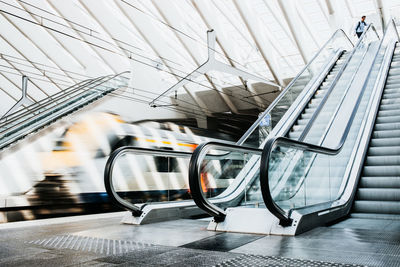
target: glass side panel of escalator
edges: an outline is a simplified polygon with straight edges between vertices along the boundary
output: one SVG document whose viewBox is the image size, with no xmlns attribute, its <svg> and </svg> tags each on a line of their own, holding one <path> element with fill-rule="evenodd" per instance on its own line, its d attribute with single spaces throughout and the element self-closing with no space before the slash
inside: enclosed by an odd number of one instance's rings
<svg viewBox="0 0 400 267">
<path fill-rule="evenodd" d="M 376 81 L 379 75 L 379 72 L 388 43 L 384 42 L 377 53 L 376 59 L 374 63 L 361 93 L 360 103 L 357 109 L 352 123 L 346 139 L 340 152 L 336 155 L 326 155 L 302 150 L 286 144 L 277 144 L 272 150 L 270 167 L 268 171 L 270 189 L 272 197 L 278 206 L 287 211 L 291 209 L 304 207 L 336 200 L 342 194 L 347 182 L 345 178 L 345 173 L 348 167 L 348 163 L 354 148 L 367 107 Z M 337 99 L 343 97 L 342 93 L 335 94 L 334 91 L 331 98 L 327 102 L 304 141 L 325 146 L 324 140 L 325 132 L 329 132 L 329 125 L 337 105 Z M 359 55 L 376 46 L 379 41 L 374 41 L 374 37 L 370 37 L 370 42 L 366 41 L 356 52 Z M 341 132 L 335 140 L 330 140 L 329 147 L 334 148 L 339 145 Z M 341 82 L 337 86 L 343 86 Z M 371 31 L 367 34 L 374 34 Z M 355 79 L 355 83 L 360 82 Z"/>
<path fill-rule="evenodd" d="M 205 197 L 224 207 L 241 205 L 246 206 L 260 206 L 264 205 L 261 195 L 259 183 L 260 153 L 241 152 L 224 147 L 210 146 L 208 150 L 204 152 L 207 155 L 201 165 L 201 177 L 210 180 L 215 184 L 223 184 L 227 186 L 225 189 L 221 188 L 217 191 L 208 190 L 207 188 L 203 188 Z M 264 114 L 258 125 L 253 130 L 244 143 L 244 145 L 255 147 L 259 147 L 263 145 L 268 135 L 300 94 L 313 79 L 319 78 L 319 73 L 333 58 L 338 56 L 338 52 L 348 49 L 352 46 L 344 35 L 337 33 L 337 38 L 333 38 L 331 43 L 327 45 L 315 59 L 286 92 L 276 103 L 269 113 Z M 213 157 L 213 155 L 219 155 L 219 157 Z"/>
</svg>

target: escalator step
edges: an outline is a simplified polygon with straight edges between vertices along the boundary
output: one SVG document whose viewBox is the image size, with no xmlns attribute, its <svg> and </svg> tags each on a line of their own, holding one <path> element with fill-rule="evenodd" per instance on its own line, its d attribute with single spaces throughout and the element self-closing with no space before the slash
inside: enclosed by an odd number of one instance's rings
<svg viewBox="0 0 400 267">
<path fill-rule="evenodd" d="M 376 139 L 374 138 L 371 140 L 370 147 L 385 147 L 400 146 L 400 137 L 396 138 L 382 138 Z"/>
<path fill-rule="evenodd" d="M 391 165 L 400 165 L 400 156 L 398 155 L 394 155 L 390 156 L 386 155 L 381 155 L 383 156 L 368 156 L 366 160 L 366 166 L 370 166 Z"/>
<path fill-rule="evenodd" d="M 400 116 L 382 116 L 377 118 L 376 123 L 382 124 L 383 123 L 393 123 L 400 122 Z"/>
<path fill-rule="evenodd" d="M 395 138 L 400 136 L 400 130 L 388 130 L 380 131 L 374 130 L 372 137 L 373 138 Z"/>
<path fill-rule="evenodd" d="M 400 96 L 400 90 L 396 89 L 392 89 L 392 91 L 384 93 L 382 99 L 398 99 Z"/>
<path fill-rule="evenodd" d="M 400 189 L 394 188 L 359 188 L 357 194 L 357 198 L 358 200 L 379 201 L 400 201 Z"/>
<path fill-rule="evenodd" d="M 375 126 L 375 130 L 379 131 L 392 130 L 400 130 L 400 123 L 386 123 L 380 124 L 382 123 L 377 123 Z M 400 109 L 400 104 L 399 107 Z"/>
<path fill-rule="evenodd" d="M 400 214 L 400 207 L 399 202 L 395 201 L 375 201 L 359 200 L 355 200 L 354 205 L 354 212 L 359 213 L 366 213 L 387 214 Z"/>
<path fill-rule="evenodd" d="M 389 98 L 387 99 L 383 99 L 381 102 L 381 106 L 393 104 L 400 104 L 400 98 Z"/>
<path fill-rule="evenodd" d="M 365 166 L 364 169 L 364 176 L 400 176 L 400 166 L 391 165 L 389 166 Z"/>
<path fill-rule="evenodd" d="M 368 177 L 363 176 L 365 177 L 361 177 L 359 186 L 362 188 L 400 188 L 400 177 L 391 176 L 382 176 L 378 177 L 374 176 Z"/>
</svg>

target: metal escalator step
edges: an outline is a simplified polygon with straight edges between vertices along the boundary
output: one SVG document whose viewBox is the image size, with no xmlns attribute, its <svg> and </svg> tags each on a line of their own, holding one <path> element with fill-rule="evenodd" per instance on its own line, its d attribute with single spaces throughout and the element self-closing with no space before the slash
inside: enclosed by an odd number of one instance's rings
<svg viewBox="0 0 400 267">
<path fill-rule="evenodd" d="M 375 126 L 374 130 L 380 131 L 389 130 L 400 130 L 400 123 L 377 123 Z"/>
<path fill-rule="evenodd" d="M 399 111 L 395 110 L 382 110 L 378 112 L 378 117 L 392 116 L 396 116 L 399 115 Z"/>
<path fill-rule="evenodd" d="M 400 188 L 400 177 L 390 176 L 372 176 L 368 177 L 366 176 L 362 176 L 360 180 L 359 187 L 362 188 Z"/>
<path fill-rule="evenodd" d="M 309 119 L 305 119 L 301 118 L 302 119 L 297 120 L 296 124 L 299 125 L 306 125 L 309 121 Z"/>
<path fill-rule="evenodd" d="M 355 200 L 354 205 L 354 212 L 359 213 L 366 213 L 387 214 L 400 214 L 400 207 L 399 202 L 395 201 L 375 201 L 359 200 Z"/>
<path fill-rule="evenodd" d="M 400 122 L 400 116 L 384 116 L 380 117 L 378 116 L 376 120 L 376 123 L 382 124 L 385 123 L 393 123 Z M 399 113 L 400 115 L 400 112 Z"/>
<path fill-rule="evenodd" d="M 386 83 L 385 89 L 398 89 L 396 90 L 400 89 L 400 84 L 396 83 L 388 83 L 387 85 Z"/>
<path fill-rule="evenodd" d="M 390 72 L 391 73 L 399 74 L 400 72 L 400 70 L 396 69 L 391 69 Z M 397 62 L 400 58 L 399 56 L 398 58 L 394 58 Z"/>
<path fill-rule="evenodd" d="M 400 146 L 400 137 L 398 138 L 376 138 L 378 139 L 373 138 L 370 143 L 370 147 L 387 147 L 396 146 Z"/>
<path fill-rule="evenodd" d="M 383 94 L 382 99 L 398 99 L 400 96 L 400 91 L 396 92 L 393 93 L 391 92 L 387 92 Z"/>
<path fill-rule="evenodd" d="M 363 172 L 363 176 L 400 176 L 400 166 L 392 165 L 386 166 L 388 165 L 384 166 L 364 166 Z"/>
<path fill-rule="evenodd" d="M 398 104 L 400 104 L 400 97 L 398 98 L 390 98 L 382 99 L 381 104 L 382 105 Z"/>
<path fill-rule="evenodd" d="M 400 130 L 381 130 L 383 131 L 378 130 L 374 130 L 372 136 L 372 138 L 395 138 L 400 136 Z"/>
<path fill-rule="evenodd" d="M 357 192 L 357 200 L 380 201 L 400 201 L 400 189 L 392 188 L 359 188 Z"/>
<path fill-rule="evenodd" d="M 304 113 L 302 114 L 301 115 L 301 119 L 305 119 L 308 120 L 312 117 L 312 113 Z"/>
<path fill-rule="evenodd" d="M 371 166 L 394 165 L 400 165 L 400 155 L 384 155 L 380 156 L 368 156 L 366 160 L 365 166 Z"/>
<path fill-rule="evenodd" d="M 391 76 L 391 78 L 388 78 L 386 84 L 387 85 L 397 85 L 395 84 L 399 85 L 400 83 L 399 79 L 400 75 L 396 75 Z"/>
</svg>

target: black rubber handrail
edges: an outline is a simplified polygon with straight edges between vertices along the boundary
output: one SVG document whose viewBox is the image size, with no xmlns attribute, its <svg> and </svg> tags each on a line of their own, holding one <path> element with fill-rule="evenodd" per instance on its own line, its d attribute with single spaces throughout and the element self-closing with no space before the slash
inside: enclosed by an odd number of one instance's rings
<svg viewBox="0 0 400 267">
<path fill-rule="evenodd" d="M 261 153 L 262 149 L 256 148 L 246 147 L 241 144 L 245 141 L 245 138 L 241 138 L 235 145 L 224 143 L 226 142 L 207 142 L 200 145 L 195 149 L 191 158 L 189 168 L 189 183 L 193 200 L 198 206 L 212 216 L 213 216 L 215 221 L 223 221 L 226 215 L 225 211 L 205 198 L 202 192 L 200 176 L 200 161 L 202 158 L 205 148 L 211 145 L 230 148 L 235 148 L 243 151 L 257 153 Z M 348 38 L 346 34 L 341 30 L 337 30 L 313 58 L 287 87 L 259 118 L 245 134 L 244 136 L 250 135 L 261 120 L 276 104 L 301 75 L 310 65 L 318 55 L 340 31 Z M 317 90 L 323 82 L 323 80 L 321 80 L 318 86 L 315 86 L 314 90 Z M 291 125 L 295 122 L 294 120 Z M 305 105 L 309 102 L 307 101 Z M 287 131 L 289 131 L 289 127 Z"/>
<path fill-rule="evenodd" d="M 225 211 L 214 204 L 207 199 L 202 192 L 201 177 L 201 165 L 203 157 L 205 157 L 204 152 L 206 147 L 213 146 L 222 146 L 226 148 L 235 149 L 235 152 L 246 152 L 261 155 L 262 151 L 261 149 L 257 148 L 234 144 L 223 142 L 210 141 L 201 144 L 195 149 L 190 159 L 189 168 L 189 184 L 192 197 L 197 206 L 205 211 L 212 216 L 213 216 L 215 221 L 223 221 L 226 215 Z"/>
<path fill-rule="evenodd" d="M 190 158 L 193 153 L 187 152 L 166 150 L 149 148 L 145 148 L 132 146 L 125 146 L 117 149 L 112 152 L 109 157 L 107 161 L 105 166 L 104 177 L 105 188 L 108 195 L 111 201 L 116 205 L 121 208 L 129 210 L 135 216 L 139 216 L 143 213 L 142 208 L 144 207 L 143 205 L 140 207 L 125 200 L 119 196 L 114 187 L 113 180 L 113 170 L 116 160 L 121 156 L 129 152 L 133 152 L 137 154 L 141 154 L 155 156 L 166 156 Z"/>
<path fill-rule="evenodd" d="M 361 101 L 362 96 L 364 92 L 375 62 L 379 53 L 382 42 L 381 40 L 374 59 L 368 74 L 364 82 L 363 87 L 358 96 L 357 100 L 345 129 L 336 148 L 330 148 L 295 140 L 280 136 L 268 139 L 263 149 L 260 167 L 260 186 L 264 202 L 269 211 L 280 220 L 280 224 L 283 226 L 291 225 L 292 221 L 290 217 L 291 210 L 287 213 L 276 204 L 272 197 L 269 185 L 269 166 L 272 150 L 276 147 L 278 143 L 285 144 L 293 148 L 301 150 L 313 152 L 326 155 L 335 155 L 339 153 L 343 147 L 351 127 L 353 121 Z M 357 45 L 358 46 L 371 26 L 371 23 L 361 37 Z M 342 101 L 339 105 L 343 103 L 344 97 Z"/>
<path fill-rule="evenodd" d="M 327 41 L 310 61 L 302 70 L 290 83 L 278 97 L 255 123 L 249 129 L 239 141 L 234 145 L 229 143 L 219 142 L 208 142 L 197 147 L 192 156 L 189 168 L 189 182 L 191 189 L 192 196 L 195 201 L 198 199 L 196 204 L 201 206 L 204 201 L 208 205 L 212 204 L 203 197 L 201 190 L 200 177 L 191 181 L 191 174 L 195 169 L 199 170 L 199 166 L 195 167 L 192 163 L 193 157 L 197 157 L 197 151 L 201 151 L 201 148 L 211 144 L 221 144 L 242 149 L 248 148 L 251 151 L 261 154 L 262 150 L 260 149 L 250 147 L 246 147 L 239 145 L 244 142 L 248 135 L 250 135 L 260 121 L 282 97 L 289 89 L 307 69 L 312 62 L 317 58 L 318 54 L 323 50 L 336 35 L 342 33 L 354 48 L 353 44 L 345 33 L 341 30 L 337 30 L 328 41 Z M 108 194 L 113 202 L 120 207 L 130 210 L 135 215 L 140 215 L 141 212 L 139 207 L 120 198 L 115 191 L 112 184 L 112 170 L 109 169 L 114 165 L 114 161 L 118 158 L 114 151 L 107 162 L 104 179 L 105 179 L 106 189 Z M 218 217 L 220 209 L 214 205 L 215 210 L 210 211 Z M 231 152 L 222 155 L 218 155 L 218 157 L 222 157 Z M 121 154 L 123 148 L 118 150 Z M 193 173 L 193 177 L 198 174 Z M 210 155 L 206 156 L 210 158 Z M 195 197 L 193 197 L 194 193 Z"/>
</svg>

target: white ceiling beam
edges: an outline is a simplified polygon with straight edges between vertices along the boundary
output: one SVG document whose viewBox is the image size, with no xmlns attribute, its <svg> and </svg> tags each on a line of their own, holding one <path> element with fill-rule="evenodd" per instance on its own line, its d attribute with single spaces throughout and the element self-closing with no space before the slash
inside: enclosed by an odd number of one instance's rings
<svg viewBox="0 0 400 267">
<path fill-rule="evenodd" d="M 296 2 L 296 10 L 298 13 L 298 15 L 305 27 L 312 40 L 317 48 L 321 47 L 320 46 L 317 40 L 318 38 L 318 36 L 316 36 L 317 33 L 311 29 L 311 24 L 301 5 L 298 5 L 298 2 Z"/>
<path fill-rule="evenodd" d="M 207 74 L 204 74 L 207 80 L 214 89 L 233 113 L 238 113 L 238 110 L 233 103 L 229 98 L 222 90 L 223 89 L 218 86 L 216 86 L 211 79 Z M 183 41 L 181 36 L 175 31 L 173 31 L 175 35 L 179 42 L 187 52 L 198 67 L 200 66 L 200 64 L 197 59 L 192 53 L 185 42 Z M 157 10 L 163 19 L 167 24 L 172 26 L 173 25 L 169 20 L 161 9 L 154 0 L 151 1 L 153 5 Z"/>
<path fill-rule="evenodd" d="M 210 29 L 215 29 L 217 25 L 213 26 L 211 24 L 209 20 L 211 18 L 209 17 L 214 18 L 218 20 L 218 16 L 214 13 L 213 14 L 213 10 L 208 9 L 207 11 L 210 12 L 208 16 L 205 16 L 201 8 L 201 3 L 199 3 L 200 5 L 197 4 L 195 0 L 191 0 L 191 2 L 194 8 L 201 18 L 203 22 L 209 30 Z M 216 42 L 220 48 L 225 57 L 231 66 L 236 67 L 234 61 L 231 59 L 227 50 L 229 47 L 223 38 L 216 37 Z M 239 76 L 240 82 L 244 85 L 245 85 L 244 80 L 240 77 Z M 219 29 L 218 31 L 217 30 L 219 36 L 220 34 Z M 219 24 L 219 22 L 216 23 Z M 224 43 L 225 45 L 222 44 Z"/>
<path fill-rule="evenodd" d="M 275 61 L 265 49 L 265 44 L 258 35 L 260 33 L 260 29 L 258 29 L 257 21 L 251 21 L 255 18 L 252 17 L 253 15 L 247 1 L 243 1 L 233 0 L 234 5 L 239 13 L 241 18 L 245 25 L 257 48 L 260 54 L 271 73 L 275 82 L 276 83 L 282 86 L 284 84 L 282 80 L 278 74 L 277 67 L 270 61 Z"/>
<path fill-rule="evenodd" d="M 385 1 L 381 0 L 375 0 L 374 3 L 376 10 L 380 17 L 380 21 L 382 26 L 382 31 L 386 30 L 385 29 L 385 25 L 389 22 L 390 17 L 389 19 L 387 8 L 385 4 L 384 5 Z"/>
<path fill-rule="evenodd" d="M 90 16 L 103 31 L 109 38 L 111 43 L 113 43 L 115 47 L 119 48 L 122 53 L 128 58 L 129 58 L 129 54 L 126 51 L 126 50 L 121 47 L 115 40 L 112 35 L 101 22 L 85 4 L 84 4 L 82 0 L 78 0 L 78 2 L 81 6 Z"/>
<path fill-rule="evenodd" d="M 251 42 L 251 38 L 249 38 L 239 29 L 237 25 L 236 26 L 237 21 L 232 20 L 217 4 L 213 1 L 213 4 L 225 18 L 234 28 L 248 45 L 256 50 L 255 44 Z M 273 42 L 271 42 L 272 47 L 273 47 L 278 55 L 281 56 L 288 66 L 293 70 L 294 70 L 293 66 L 294 64 L 291 60 L 284 56 L 281 47 Z M 280 24 L 280 21 L 278 21 L 274 14 L 274 13 L 271 12 L 279 24 Z M 288 37 L 291 41 L 292 39 L 290 35 L 289 34 Z M 265 2 L 265 3 L 268 9 L 268 7 L 267 2 Z M 225 3 L 223 2 L 218 2 L 221 3 Z"/>
<path fill-rule="evenodd" d="M 132 17 L 126 12 L 125 8 L 121 6 L 119 0 L 115 0 L 116 5 L 121 13 L 125 16 L 131 25 L 140 35 L 147 44 L 152 50 L 160 59 L 161 61 L 166 67 L 169 71 L 170 72 L 174 74 L 174 71 L 169 65 L 161 54 L 161 50 L 160 52 L 156 47 L 147 37 L 144 33 L 136 24 Z M 183 87 L 185 91 L 194 102 L 202 111 L 205 115 L 210 116 L 211 114 L 202 100 L 194 95 L 187 87 L 183 86 Z M 175 74 L 174 77 L 178 82 L 180 80 L 179 79 Z"/>
<path fill-rule="evenodd" d="M 307 55 L 306 50 L 302 44 L 302 37 L 297 24 L 293 21 L 293 17 L 294 15 L 291 9 L 293 8 L 293 0 L 285 1 L 281 0 L 277 0 L 279 6 L 285 20 L 288 26 L 290 32 L 292 36 L 298 50 L 303 60 L 304 64 L 308 64 L 308 59 Z"/>
<path fill-rule="evenodd" d="M 63 43 L 64 42 L 59 41 L 53 33 L 48 29 L 43 27 L 44 30 L 51 36 L 52 40 L 53 40 L 65 50 L 65 51 L 74 61 L 80 68 L 84 69 L 85 67 L 81 61 L 74 55 L 72 53 Z M 30 13 L 28 9 L 23 2 L 21 2 L 17 1 L 17 2 L 24 10 L 28 12 L 34 20 L 38 23 L 40 23 L 40 20 Z"/>
<path fill-rule="evenodd" d="M 348 10 L 351 17 L 351 18 L 355 18 L 356 17 L 354 13 L 354 11 L 352 5 L 348 0 L 344 0 L 344 3 L 347 9 Z"/>
<path fill-rule="evenodd" d="M 0 75 L 4 77 L 6 80 L 12 84 L 18 89 L 22 91 L 21 87 L 20 87 L 16 84 L 4 74 L 0 71 Z M 18 101 L 18 99 L 11 95 L 8 91 L 9 90 L 3 90 L 5 89 L 1 88 L 2 91 L 15 101 Z"/>
<path fill-rule="evenodd" d="M 2 39 L 12 48 L 27 61 L 31 64 L 37 69 L 39 70 L 39 68 L 24 55 L 26 54 L 23 53 L 18 49 L 6 38 L 0 33 L 0 38 Z M 41 87 L 36 84 L 37 83 L 32 82 L 35 87 L 41 91 L 44 95 L 48 97 L 49 95 L 48 93 L 44 91 Z M 3 57 L 4 60 L 8 62 L 7 63 L 17 70 L 22 76 L 24 74 L 10 62 L 6 59 Z"/>
<path fill-rule="evenodd" d="M 198 13 L 202 20 L 209 29 L 211 29 L 216 28 L 211 25 L 210 20 L 211 17 L 217 20 L 215 27 L 220 25 L 220 21 L 218 20 L 219 16 L 215 14 L 213 10 L 207 9 L 207 14 L 209 14 L 208 18 L 203 12 L 201 8 L 201 3 L 199 3 L 200 5 L 199 7 L 194 0 L 191 0 L 192 4 L 195 9 Z M 216 37 L 216 42 L 219 46 L 225 57 L 229 63 L 232 67 L 236 67 L 235 63 L 229 56 L 229 52 L 228 54 L 227 49 L 230 47 L 226 41 L 225 43 L 225 38 L 220 38 Z M 252 89 L 254 89 L 251 85 L 246 83 L 243 78 L 239 76 L 240 77 L 238 77 L 244 88 L 248 88 L 249 92 L 253 94 L 258 94 Z M 262 98 L 258 96 L 253 97 L 258 106 L 263 109 L 265 108 Z M 221 36 L 223 35 L 222 31 L 217 33 Z M 206 3 L 205 1 L 203 4 Z"/>
<path fill-rule="evenodd" d="M 4 18 L 14 27 L 15 27 L 17 31 L 21 34 L 36 48 L 53 64 L 62 72 L 65 73 L 63 74 L 73 82 L 71 83 L 76 83 L 76 81 L 67 73 L 60 67 L 58 63 L 56 63 L 46 51 L 39 45 L 34 41 L 22 30 L 12 20 L 8 18 L 8 16 L 1 13 Z M 60 90 L 62 90 L 62 89 L 57 83 L 53 81 L 51 77 L 47 76 L 45 72 L 37 68 L 43 75 L 46 78 L 50 81 Z"/>
<path fill-rule="evenodd" d="M 96 55 L 112 73 L 116 74 L 117 72 L 117 70 L 109 63 L 107 61 L 95 48 L 85 42 L 84 41 L 84 45 Z M 80 39 L 85 40 L 86 40 L 82 34 L 76 30 L 72 24 L 68 20 L 64 20 L 69 27 L 75 32 Z M 53 10 L 57 15 L 63 18 L 65 18 L 60 11 L 56 8 L 54 4 L 52 4 L 49 0 L 45 0 L 46 2 Z"/>
</svg>

